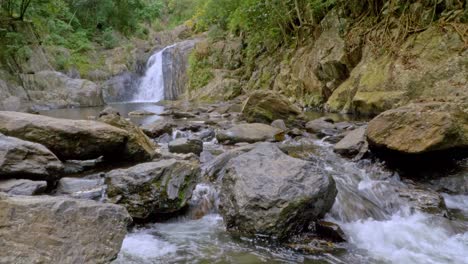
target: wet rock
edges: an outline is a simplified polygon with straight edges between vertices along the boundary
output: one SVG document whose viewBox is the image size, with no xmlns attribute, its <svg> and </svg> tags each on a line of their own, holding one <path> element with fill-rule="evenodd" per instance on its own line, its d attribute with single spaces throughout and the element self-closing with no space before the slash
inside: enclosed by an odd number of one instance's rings
<svg viewBox="0 0 468 264">
<path fill-rule="evenodd" d="M 337 192 L 334 180 L 329 176 L 325 175 L 312 163 L 302 160 L 293 158 L 283 153 L 278 147 L 271 143 L 262 143 L 257 145 L 255 149 L 230 160 L 225 169 L 220 195 L 220 211 L 225 221 L 228 230 L 236 230 L 247 235 L 268 235 L 283 240 L 306 229 L 309 223 L 324 216 L 332 208 Z"/>
<path fill-rule="evenodd" d="M 442 150 L 446 150 L 456 148 L 468 148 L 468 111 L 464 110 L 462 106 L 449 103 L 417 103 L 384 112 L 369 122 L 367 136 L 370 146 L 411 154 L 419 154 Z"/>
<path fill-rule="evenodd" d="M 412 184 L 408 184 L 405 188 L 399 188 L 397 191 L 400 198 L 407 200 L 407 204 L 409 205 L 411 209 L 437 215 L 444 216 L 448 215 L 446 206 L 443 197 L 438 193 L 434 191 L 424 188 L 419 187 Z"/>
<path fill-rule="evenodd" d="M 106 184 L 108 185 L 107 194 L 111 202 L 125 206 L 133 218 L 140 221 L 147 220 L 151 215 L 160 214 L 173 213 L 178 211 L 185 207 L 191 196 L 200 172 L 199 166 L 197 164 L 185 161 L 180 161 L 172 159 L 155 162 L 143 163 L 127 169 L 120 169 L 109 172 L 106 176 Z"/>
<path fill-rule="evenodd" d="M 333 135 L 337 134 L 338 132 L 337 128 L 332 119 L 326 118 L 327 117 L 323 117 L 311 121 L 306 124 L 306 128 L 307 132 L 316 134 L 317 136 L 322 137 Z"/>
<path fill-rule="evenodd" d="M 145 116 L 156 115 L 156 113 L 144 110 L 138 110 L 130 112 L 127 114 L 130 116 Z"/>
<path fill-rule="evenodd" d="M 172 115 L 174 119 L 179 119 L 190 118 L 194 118 L 197 116 L 191 113 L 187 112 L 184 112 L 174 111 L 170 114 Z"/>
<path fill-rule="evenodd" d="M 272 127 L 275 127 L 284 131 L 286 131 L 289 129 L 286 126 L 285 122 L 283 120 L 280 119 L 273 121 L 271 124 Z"/>
<path fill-rule="evenodd" d="M 70 178 L 63 178 L 59 180 L 55 193 L 58 195 L 66 195 L 72 197 L 72 198 L 83 199 L 100 200 L 102 197 L 105 190 L 104 181 L 103 179 L 92 179 Z"/>
<path fill-rule="evenodd" d="M 180 138 L 170 142 L 168 146 L 170 152 L 177 153 L 182 153 L 186 154 L 189 153 L 193 153 L 199 156 L 200 154 L 203 150 L 203 143 L 201 140 L 195 139 Z"/>
<path fill-rule="evenodd" d="M 124 207 L 118 205 L 97 203 L 93 201 L 71 199 L 71 198 L 43 196 L 18 196 L 10 197 L 0 194 L 0 237 L 3 237 L 0 241 L 0 262 L 7 263 L 108 263 L 117 257 L 127 230 L 127 225 L 132 221 Z"/>
<path fill-rule="evenodd" d="M 261 141 L 280 141 L 284 139 L 284 132 L 277 128 L 267 125 L 259 123 L 255 123 L 251 124 L 239 124 L 232 127 L 226 130 L 221 130 L 217 131 L 216 137 L 219 142 L 233 144 L 241 142 L 253 143 Z"/>
<path fill-rule="evenodd" d="M 322 221 L 317 221 L 315 224 L 315 231 L 319 237 L 336 242 L 345 242 L 346 240 L 346 236 L 340 227 L 340 226 L 334 223 L 326 221 L 320 220 Z"/>
<path fill-rule="evenodd" d="M 440 192 L 447 192 L 453 194 L 457 194 L 468 195 L 468 168 L 464 171 L 462 171 L 453 175 L 449 175 L 449 176 L 438 179 L 432 180 L 431 182 L 432 188 Z"/>
<path fill-rule="evenodd" d="M 100 113 L 99 121 L 103 122 L 108 124 L 122 129 L 128 132 L 128 139 L 125 144 L 125 148 L 121 155 L 122 156 L 117 159 L 121 159 L 133 161 L 147 161 L 152 159 L 155 155 L 155 151 L 156 147 L 152 141 L 148 138 L 142 130 L 131 122 L 123 118 L 113 109 L 108 107 L 104 111 Z"/>
<path fill-rule="evenodd" d="M 110 157 L 115 157 L 122 153 L 122 150 L 128 137 L 128 132 L 110 125 L 95 121 L 81 120 L 72 120 L 53 118 L 44 116 L 14 112 L 0 112 L 0 132 L 7 135 L 42 144 L 54 153 L 59 158 L 63 160 L 79 160 L 94 159 L 101 156 Z"/>
<path fill-rule="evenodd" d="M 293 104 L 284 96 L 279 94 L 272 91 L 254 91 L 244 103 L 242 110 L 242 115 L 248 122 L 253 123 L 253 122 L 268 123 L 268 124 L 277 119 L 282 119 L 288 122 L 292 121 L 296 118 L 301 114 L 301 109 Z"/>
<path fill-rule="evenodd" d="M 16 177 L 21 178 L 28 178 L 38 180 L 52 180 L 57 178 L 63 170 L 63 166 L 60 160 L 49 150 L 41 144 L 34 143 L 16 138 L 6 136 L 0 133 L 0 179 Z"/>
<path fill-rule="evenodd" d="M 64 164 L 64 172 L 67 174 L 71 174 L 83 172 L 87 170 L 91 169 L 97 166 L 104 161 L 103 157 L 99 157 L 99 158 L 91 160 L 67 160 Z"/>
<path fill-rule="evenodd" d="M 368 145 L 366 139 L 366 127 L 364 126 L 350 132 L 341 140 L 334 146 L 334 152 L 346 157 L 351 158 L 361 159 L 368 150 Z"/>
<path fill-rule="evenodd" d="M 200 139 L 205 141 L 209 141 L 215 138 L 216 134 L 214 130 L 215 129 L 206 129 L 197 134 L 196 136 Z"/>
<path fill-rule="evenodd" d="M 6 193 L 10 195 L 25 195 L 29 196 L 36 195 L 44 193 L 47 187 L 47 181 L 35 181 L 20 179 L 21 180 L 15 179 L 0 181 L 0 192 Z"/>
<path fill-rule="evenodd" d="M 175 126 L 176 128 L 176 123 L 171 119 L 164 118 L 162 119 L 156 120 L 156 121 L 150 124 L 146 124 L 141 127 L 141 128 L 146 135 L 152 138 L 155 138 L 160 136 L 166 133 L 168 134 L 172 134 L 172 130 Z"/>
</svg>

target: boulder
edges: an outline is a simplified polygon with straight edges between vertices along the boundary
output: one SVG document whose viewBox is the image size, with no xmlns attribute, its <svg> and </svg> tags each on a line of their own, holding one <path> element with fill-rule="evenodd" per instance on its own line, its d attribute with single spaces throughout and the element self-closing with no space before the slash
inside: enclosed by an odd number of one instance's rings
<svg viewBox="0 0 468 264">
<path fill-rule="evenodd" d="M 102 198 L 105 191 L 104 180 L 102 179 L 92 179 L 70 178 L 63 178 L 59 180 L 55 193 L 58 195 L 64 195 L 79 199 L 84 199 L 99 200 Z"/>
<path fill-rule="evenodd" d="M 225 174 L 222 180 L 220 195 L 220 211 L 225 221 L 228 230 L 235 230 L 247 235 L 264 235 L 284 240 L 306 229 L 310 222 L 322 217 L 332 208 L 337 192 L 333 178 L 322 173 L 314 163 L 290 157 L 282 152 L 277 146 L 271 143 L 261 143 L 253 150 L 230 160 L 225 169 Z"/>
<path fill-rule="evenodd" d="M 254 123 L 250 124 L 239 124 L 225 130 L 221 130 L 217 131 L 216 136 L 218 141 L 224 143 L 234 144 L 242 142 L 253 143 L 261 141 L 280 141 L 284 139 L 284 132 L 277 128 L 267 125 L 259 123 Z"/>
<path fill-rule="evenodd" d="M 36 179 L 37 180 L 53 180 L 60 176 L 60 172 L 63 170 L 63 166 L 61 162 L 52 152 L 42 145 L 12 137 L 5 136 L 0 133 L 0 179 L 15 177 Z"/>
<path fill-rule="evenodd" d="M 180 153 L 184 154 L 193 153 L 199 156 L 200 154 L 203 150 L 203 141 L 196 139 L 179 138 L 170 142 L 168 146 L 170 152 L 175 153 Z"/>
<path fill-rule="evenodd" d="M 175 122 L 171 119 L 163 118 L 164 119 L 159 119 L 152 123 L 146 124 L 141 127 L 141 128 L 146 135 L 151 138 L 155 138 L 160 136 L 166 133 L 168 134 L 172 134 L 172 129 L 176 126 Z"/>
<path fill-rule="evenodd" d="M 225 152 L 221 154 L 212 160 L 207 163 L 203 165 L 203 176 L 209 180 L 213 182 L 223 177 L 227 163 L 232 159 L 240 155 L 252 150 L 255 146 L 253 143 L 248 145 L 239 147 Z"/>
<path fill-rule="evenodd" d="M 330 136 L 338 133 L 338 131 L 336 125 L 335 125 L 333 120 L 325 117 L 323 117 L 308 122 L 307 124 L 306 122 L 306 128 L 307 132 L 315 134 L 320 137 Z"/>
<path fill-rule="evenodd" d="M 0 132 L 6 135 L 20 138 L 26 140 L 39 143 L 45 146 L 62 160 L 73 159 L 79 160 L 92 159 L 102 156 L 109 157 L 117 156 L 121 153 L 126 141 L 128 137 L 128 133 L 121 129 L 100 122 L 84 120 L 69 120 L 16 112 L 5 112 L 0 112 Z"/>
<path fill-rule="evenodd" d="M 120 114 L 113 109 L 108 107 L 100 113 L 98 120 L 108 124 L 122 129 L 128 132 L 128 139 L 121 157 L 119 159 L 134 161 L 147 161 L 152 159 L 155 155 L 155 151 L 156 147 L 153 143 L 138 126 L 120 116 Z"/>
<path fill-rule="evenodd" d="M 47 181 L 35 181 L 20 179 L 9 179 L 11 180 L 0 181 L 0 191 L 12 195 L 28 195 L 26 196 L 36 195 L 44 193 L 47 187 Z"/>
<path fill-rule="evenodd" d="M 124 207 L 118 205 L 97 203 L 93 201 L 79 200 L 61 197 L 39 196 L 19 196 L 9 197 L 0 193 L 0 249 L 0 263 L 108 263 L 115 259 L 121 247 L 124 238 L 127 232 L 127 225 L 132 221 Z"/>
<path fill-rule="evenodd" d="M 40 71 L 33 74 L 20 74 L 23 85 L 27 91 L 30 101 L 37 105 L 55 107 L 53 108 L 74 106 L 85 107 L 100 106 L 104 104 L 99 86 L 93 82 L 83 79 L 77 79 L 71 78 L 62 73 L 54 71 Z"/>
<path fill-rule="evenodd" d="M 160 214 L 173 213 L 178 211 L 185 207 L 191 196 L 200 172 L 199 166 L 193 163 L 172 159 L 155 162 L 143 163 L 127 169 L 120 169 L 109 172 L 106 176 L 106 184 L 108 185 L 107 194 L 111 202 L 124 205 L 135 220 L 147 220 L 149 216 Z"/>
<path fill-rule="evenodd" d="M 272 91 L 254 91 L 243 104 L 242 113 L 243 117 L 249 122 L 254 123 L 252 122 L 268 123 L 268 124 L 277 119 L 282 119 L 288 122 L 294 121 L 301 112 L 300 108 L 289 102 L 289 100 L 284 96 L 279 94 Z"/>
<path fill-rule="evenodd" d="M 343 156 L 351 158 L 359 156 L 363 156 L 368 150 L 368 145 L 366 139 L 366 126 L 363 126 L 350 132 L 341 140 L 334 146 L 334 152 L 335 152 Z"/>
<path fill-rule="evenodd" d="M 367 138 L 371 146 L 410 154 L 420 154 L 434 151 L 451 149 L 455 148 L 464 149 L 468 148 L 468 108 L 463 109 L 460 105 L 448 103 L 417 103 L 384 112 L 369 122 L 367 133 Z"/>
<path fill-rule="evenodd" d="M 284 121 L 280 119 L 278 119 L 274 121 L 271 124 L 271 126 L 282 130 L 285 131 L 289 130 L 288 129 Z"/>
<path fill-rule="evenodd" d="M 129 112 L 128 115 L 131 116 L 147 116 L 156 115 L 156 113 L 150 111 L 144 110 L 137 110 L 135 111 Z"/>
</svg>

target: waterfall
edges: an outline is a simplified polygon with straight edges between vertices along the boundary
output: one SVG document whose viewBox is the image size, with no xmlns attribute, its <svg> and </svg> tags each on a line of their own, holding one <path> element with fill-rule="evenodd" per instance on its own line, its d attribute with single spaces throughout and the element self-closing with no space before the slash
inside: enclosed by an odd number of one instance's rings
<svg viewBox="0 0 468 264">
<path fill-rule="evenodd" d="M 147 69 L 145 73 L 133 98 L 133 102 L 157 102 L 165 99 L 164 92 L 164 81 L 163 66 L 164 68 L 163 59 L 163 53 L 168 49 L 175 45 L 171 45 L 154 54 L 149 58 L 147 65 Z"/>
</svg>

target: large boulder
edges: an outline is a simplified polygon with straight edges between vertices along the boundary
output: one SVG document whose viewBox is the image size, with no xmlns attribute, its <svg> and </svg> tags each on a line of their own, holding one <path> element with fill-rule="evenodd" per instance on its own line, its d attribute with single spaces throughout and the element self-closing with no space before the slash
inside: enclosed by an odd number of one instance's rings
<svg viewBox="0 0 468 264">
<path fill-rule="evenodd" d="M 411 154 L 418 154 L 441 150 L 445 150 L 453 148 L 468 148 L 468 109 L 456 104 L 446 103 L 420 103 L 418 104 L 412 104 L 402 107 L 384 112 L 369 122 L 367 133 L 368 142 L 371 146 Z"/>
<path fill-rule="evenodd" d="M 0 193 L 0 249 L 0 263 L 108 263 L 116 258 L 127 231 L 127 225 L 132 221 L 124 207 L 118 205 L 97 203 L 93 201 L 81 200 L 60 197 L 38 196 L 19 196 L 9 197 Z"/>
<path fill-rule="evenodd" d="M 124 130 L 100 122 L 84 120 L 69 120 L 16 112 L 9 112 L 5 111 L 0 113 L 0 132 L 6 135 L 20 138 L 26 140 L 39 143 L 45 146 L 49 149 L 62 160 L 73 159 L 79 160 L 92 159 L 103 156 L 115 157 L 122 153 L 122 151 L 128 138 L 128 133 Z"/>
<path fill-rule="evenodd" d="M 0 191 L 12 195 L 36 195 L 44 193 L 47 187 L 47 181 L 35 181 L 20 179 L 9 179 L 11 180 L 0 181 Z"/>
<path fill-rule="evenodd" d="M 79 79 L 73 79 L 62 73 L 53 71 L 42 71 L 32 74 L 21 74 L 21 78 L 24 86 L 28 93 L 29 99 L 35 104 L 43 106 L 58 107 L 64 107 L 75 106 L 84 107 L 99 106 L 104 104 L 99 86 L 89 80 Z"/>
<path fill-rule="evenodd" d="M 177 212 L 186 206 L 191 196 L 200 173 L 200 169 L 198 165 L 188 162 L 171 159 L 155 162 L 143 163 L 127 169 L 119 169 L 111 171 L 106 175 L 107 193 L 110 201 L 125 206 L 134 219 L 139 220 L 145 220 L 152 215 L 171 213 Z"/>
<path fill-rule="evenodd" d="M 0 179 L 15 177 L 24 178 L 29 178 L 39 180 L 53 180 L 60 176 L 60 172 L 64 169 L 62 163 L 52 152 L 42 145 L 12 137 L 10 137 L 0 134 Z"/>
<path fill-rule="evenodd" d="M 368 149 L 368 144 L 366 140 L 366 125 L 356 129 L 350 132 L 341 140 L 334 146 L 334 152 L 346 157 L 353 158 L 351 157 L 363 156 Z"/>
<path fill-rule="evenodd" d="M 230 160 L 226 167 L 220 194 L 220 211 L 229 230 L 235 230 L 248 235 L 255 235 L 260 234 L 274 237 L 283 240 L 301 231 L 313 221 L 322 217 L 329 211 L 333 204 L 337 193 L 334 180 L 329 176 L 325 175 L 312 163 L 291 157 L 285 154 L 275 145 L 271 143 L 261 143 L 253 150 Z"/>
<path fill-rule="evenodd" d="M 176 124 L 172 119 L 164 118 L 163 119 L 159 119 L 152 123 L 146 124 L 142 126 L 141 127 L 141 128 L 145 134 L 149 137 L 154 138 L 158 137 L 166 133 L 168 134 L 172 134 L 172 131 L 175 126 L 176 128 Z"/>
<path fill-rule="evenodd" d="M 267 123 L 269 124 L 273 121 L 277 119 L 282 119 L 287 122 L 292 121 L 301 113 L 301 109 L 294 105 L 284 96 L 272 91 L 254 91 L 248 98 L 244 103 L 242 110 L 242 114 L 245 119 L 249 122 L 254 122 Z"/>
<path fill-rule="evenodd" d="M 120 159 L 135 161 L 147 161 L 152 159 L 155 155 L 155 151 L 156 147 L 154 144 L 139 127 L 134 124 L 130 121 L 121 117 L 119 113 L 114 110 L 110 108 L 106 108 L 103 112 L 101 112 L 98 120 L 105 123 L 123 129 L 127 131 L 129 136 L 125 146 L 125 149 Z"/>
<path fill-rule="evenodd" d="M 284 137 L 284 132 L 280 129 L 273 127 L 269 125 L 258 123 L 253 123 L 251 124 L 239 124 L 225 130 L 220 130 L 216 132 L 216 137 L 219 142 L 225 143 L 234 144 L 242 142 L 253 143 L 261 141 L 281 141 Z"/>
<path fill-rule="evenodd" d="M 170 152 L 175 153 L 180 153 L 184 154 L 193 153 L 199 156 L 200 154 L 203 150 L 203 141 L 198 139 L 179 138 L 169 142 L 168 147 Z"/>
</svg>

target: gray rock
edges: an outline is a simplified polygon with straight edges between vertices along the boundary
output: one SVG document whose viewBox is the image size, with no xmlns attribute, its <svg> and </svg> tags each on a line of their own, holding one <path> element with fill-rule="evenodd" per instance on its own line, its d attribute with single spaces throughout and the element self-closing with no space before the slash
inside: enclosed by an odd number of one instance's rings
<svg viewBox="0 0 468 264">
<path fill-rule="evenodd" d="M 70 178 L 63 178 L 59 180 L 56 190 L 56 195 L 66 195 L 72 197 L 72 198 L 97 200 L 101 199 L 105 190 L 104 179 L 92 179 Z"/>
<path fill-rule="evenodd" d="M 323 117 L 325 118 L 322 118 L 316 119 L 311 121 L 306 124 L 306 128 L 307 132 L 316 134 L 317 136 L 321 137 L 333 135 L 337 133 L 338 131 L 336 126 L 331 119 Z"/>
<path fill-rule="evenodd" d="M 155 138 L 160 136 L 166 133 L 168 134 L 172 134 L 172 129 L 176 126 L 175 122 L 171 119 L 165 118 L 157 120 L 155 122 L 148 124 L 143 125 L 141 128 L 146 135 L 152 138 Z"/>
<path fill-rule="evenodd" d="M 0 193 L 0 238 L 0 263 L 108 263 L 115 259 L 121 247 L 124 238 L 127 232 L 127 225 L 132 221 L 124 207 L 118 205 L 97 203 L 93 201 L 79 200 L 61 197 L 39 196 L 19 196 L 9 197 Z"/>
<path fill-rule="evenodd" d="M 106 184 L 108 185 L 107 194 L 111 202 L 120 204 L 126 207 L 132 217 L 138 220 L 145 220 L 150 216 L 156 214 L 174 213 L 185 207 L 191 196 L 197 180 L 199 178 L 200 170 L 197 164 L 184 161 L 178 161 L 173 159 L 155 162 L 143 163 L 127 169 L 120 169 L 109 172 L 106 176 Z"/>
<path fill-rule="evenodd" d="M 168 146 L 170 152 L 175 153 L 182 153 L 184 154 L 193 153 L 199 156 L 200 154 L 203 150 L 203 143 L 201 140 L 197 139 L 178 138 L 170 142 Z"/>
<path fill-rule="evenodd" d="M 144 110 L 138 110 L 130 112 L 127 114 L 130 116 L 145 116 L 156 115 L 156 113 Z"/>
<path fill-rule="evenodd" d="M 261 143 L 256 148 L 229 161 L 222 183 L 220 194 L 220 211 L 225 221 L 228 230 L 236 230 L 247 235 L 268 235 L 283 240 L 306 229 L 310 222 L 322 217 L 332 208 L 337 192 L 333 178 L 322 173 L 314 164 L 303 160 L 293 158 L 285 154 L 275 145 L 271 143 Z"/>
<path fill-rule="evenodd" d="M 203 176 L 211 181 L 215 181 L 222 178 L 225 171 L 225 167 L 230 160 L 240 155 L 252 150 L 255 146 L 253 143 L 248 145 L 239 147 L 228 151 L 221 154 L 212 160 L 207 163 L 203 166 L 203 170 L 202 172 Z"/>
<path fill-rule="evenodd" d="M 137 91 L 138 87 L 138 81 L 140 77 L 136 74 L 127 72 L 124 72 L 116 76 L 112 77 L 102 85 L 102 92 L 103 98 L 106 103 L 119 102 L 127 102 L 132 100 Z"/>
<path fill-rule="evenodd" d="M 64 162 L 64 172 L 67 174 L 71 174 L 78 173 L 91 169 L 95 167 L 104 161 L 102 157 L 98 157 L 100 158 L 89 160 L 68 160 Z"/>
<path fill-rule="evenodd" d="M 282 130 L 285 131 L 289 130 L 288 129 L 284 121 L 280 119 L 276 120 L 274 120 L 271 124 L 271 126 Z"/>
<path fill-rule="evenodd" d="M 12 179 L 10 180 L 0 181 L 0 192 L 4 192 L 11 195 L 29 195 L 27 196 L 42 194 L 46 190 L 47 186 L 47 181 L 35 181 L 20 179 Z"/>
<path fill-rule="evenodd" d="M 277 128 L 267 125 L 259 123 L 253 123 L 251 124 L 242 124 L 236 125 L 226 130 L 221 130 L 217 131 L 216 137 L 219 142 L 233 144 L 241 142 L 253 143 L 261 141 L 280 141 L 284 139 L 284 135 L 283 131 Z"/>
<path fill-rule="evenodd" d="M 128 132 L 110 125 L 94 121 L 61 119 L 37 115 L 15 112 L 0 112 L 0 133 L 7 135 L 42 144 L 63 160 L 73 159 L 78 160 L 94 159 L 101 156 L 108 157 L 120 156 L 128 138 Z"/>
<path fill-rule="evenodd" d="M 427 213 L 434 214 L 441 216 L 446 216 L 448 215 L 446 206 L 443 197 L 438 193 L 434 191 L 424 188 L 416 186 L 412 184 L 408 184 L 407 186 L 398 189 L 397 192 L 400 198 L 406 200 L 407 205 L 412 209 L 418 211 L 422 211 Z"/>
<path fill-rule="evenodd" d="M 346 157 L 351 158 L 355 157 L 360 158 L 368 151 L 368 145 L 366 139 L 366 125 L 350 132 L 341 140 L 334 146 L 334 152 Z"/>
<path fill-rule="evenodd" d="M 16 177 L 23 178 L 29 178 L 39 180 L 53 180 L 60 176 L 60 172 L 63 170 L 63 166 L 61 162 L 52 152 L 42 145 L 12 137 L 10 137 L 0 134 L 0 179 Z"/>
</svg>

